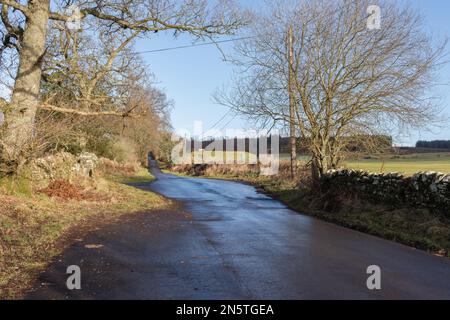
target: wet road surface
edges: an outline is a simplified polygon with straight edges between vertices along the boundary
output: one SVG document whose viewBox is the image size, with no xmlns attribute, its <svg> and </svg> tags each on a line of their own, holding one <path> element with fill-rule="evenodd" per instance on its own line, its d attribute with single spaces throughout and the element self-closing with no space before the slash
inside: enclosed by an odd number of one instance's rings
<svg viewBox="0 0 450 320">
<path fill-rule="evenodd" d="M 161 173 L 155 169 L 158 180 L 150 185 L 139 185 L 182 202 L 184 207 L 176 210 L 134 215 L 96 231 L 67 249 L 41 276 L 34 290 L 27 295 L 27 299 L 450 299 L 450 260 L 438 257 L 398 244 L 360 233 L 293 212 L 280 203 L 258 192 L 252 186 L 226 181 L 178 177 Z M 80 265 L 82 274 L 82 290 L 69 291 L 66 287 L 66 268 L 70 265 Z M 381 267 L 381 290 L 369 291 L 365 282 L 369 276 L 366 271 L 371 264 Z"/>
</svg>

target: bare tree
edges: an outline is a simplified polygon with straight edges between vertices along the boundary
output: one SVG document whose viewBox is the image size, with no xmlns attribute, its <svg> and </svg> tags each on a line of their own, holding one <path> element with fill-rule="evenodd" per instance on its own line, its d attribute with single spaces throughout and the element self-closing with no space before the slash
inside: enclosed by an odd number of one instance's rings
<svg viewBox="0 0 450 320">
<path fill-rule="evenodd" d="M 163 92 L 154 88 L 142 88 L 133 94 L 133 98 L 130 102 L 130 108 L 137 108 L 139 112 L 141 109 L 146 116 L 131 118 L 126 118 L 123 124 L 123 129 L 121 135 L 134 142 L 136 146 L 136 153 L 142 163 L 146 162 L 148 151 L 158 155 L 161 150 L 165 134 L 171 130 L 168 112 L 170 111 L 171 103 Z"/>
<path fill-rule="evenodd" d="M 85 23 L 83 31 L 72 32 L 58 22 L 54 22 L 48 36 L 47 52 L 43 64 L 42 86 L 41 93 L 43 101 L 37 114 L 38 120 L 45 120 L 53 118 L 55 122 L 67 124 L 67 132 L 60 132 L 61 136 L 56 147 L 52 143 L 56 139 L 48 135 L 45 126 L 40 126 L 35 145 L 51 147 L 68 150 L 72 152 L 93 151 L 102 156 L 121 159 L 125 151 L 120 148 L 132 144 L 132 150 L 142 161 L 146 159 L 146 155 L 149 150 L 156 151 L 161 142 L 161 134 L 167 130 L 170 125 L 168 115 L 171 104 L 164 93 L 154 87 L 152 80 L 153 76 L 148 72 L 148 68 L 139 55 L 133 52 L 131 44 L 137 34 L 136 32 L 129 34 L 121 28 L 113 34 L 107 32 L 108 27 L 94 19 L 89 24 Z M 41 142 L 47 138 L 46 144 Z M 49 126 L 52 131 L 54 126 Z"/>
<path fill-rule="evenodd" d="M 130 86 L 136 87 L 136 83 L 140 81 L 142 86 L 148 78 L 145 65 L 138 55 L 134 54 L 130 45 L 138 35 L 138 31 L 129 33 L 121 29 L 112 34 L 96 23 L 90 28 L 84 28 L 83 32 L 73 32 L 65 28 L 64 24 L 57 22 L 53 26 L 48 38 L 47 51 L 43 62 L 42 85 L 42 102 L 39 107 L 46 110 L 83 116 L 97 115 L 126 117 L 137 113 L 126 109 L 126 100 L 129 99 Z"/>
<path fill-rule="evenodd" d="M 240 68 L 234 89 L 218 98 L 220 102 L 229 106 L 237 112 L 263 124 L 278 123 L 289 124 L 289 91 L 287 87 L 289 71 L 295 74 L 296 125 L 299 132 L 309 143 L 309 148 L 312 154 L 312 174 L 316 181 L 329 169 L 337 167 L 347 143 L 353 140 L 348 137 L 366 137 L 370 134 L 391 132 L 399 127 L 406 128 L 429 124 L 436 115 L 437 105 L 428 93 L 437 78 L 435 73 L 445 57 L 446 41 L 436 46 L 429 35 L 424 31 L 421 15 L 407 7 L 402 7 L 390 1 L 379 2 L 382 12 L 382 28 L 373 30 L 367 27 L 369 1 L 364 0 L 342 1 L 279 1 L 270 12 L 257 15 L 249 31 L 256 37 L 238 44 L 235 62 Z M 294 56 L 293 69 L 289 70 L 286 30 L 289 25 L 293 25 L 294 41 Z"/>
<path fill-rule="evenodd" d="M 19 64 L 17 69 L 11 102 L 5 111 L 6 117 L 6 129 L 2 137 L 2 157 L 16 161 L 33 136 L 36 111 L 40 104 L 40 88 L 42 73 L 42 65 L 47 49 L 46 44 L 49 22 L 54 21 L 71 22 L 73 17 L 64 13 L 64 9 L 75 3 L 80 8 L 79 17 L 83 19 L 91 18 L 100 20 L 108 27 L 111 34 L 121 30 L 126 30 L 129 34 L 165 31 L 171 31 L 175 34 L 182 32 L 188 33 L 196 37 L 212 37 L 219 35 L 232 33 L 242 25 L 243 21 L 238 13 L 229 1 L 222 1 L 212 6 L 202 0 L 188 0 L 184 1 L 166 0 L 91 0 L 69 1 L 29 0 L 26 4 L 13 0 L 0 0 L 1 10 L 1 18 L 6 34 L 3 38 L 4 47 L 18 49 Z M 18 25 L 14 25 L 10 19 L 12 15 L 19 16 Z"/>
</svg>

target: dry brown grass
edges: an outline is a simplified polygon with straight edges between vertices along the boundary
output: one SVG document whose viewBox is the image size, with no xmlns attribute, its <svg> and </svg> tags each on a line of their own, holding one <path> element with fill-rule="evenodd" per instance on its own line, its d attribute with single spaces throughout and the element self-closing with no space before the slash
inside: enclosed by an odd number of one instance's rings
<svg viewBox="0 0 450 320">
<path fill-rule="evenodd" d="M 170 171 L 177 173 L 186 173 L 195 176 L 220 177 L 233 177 L 237 178 L 242 177 L 246 177 L 259 176 L 261 171 L 259 165 L 253 164 L 237 164 L 233 165 L 221 164 L 201 164 L 199 165 L 178 165 L 171 168 Z M 287 181 L 285 180 L 290 180 L 290 161 L 280 161 L 278 173 L 271 178 Z M 308 169 L 303 162 L 298 162 L 298 172 L 299 176 L 303 177 L 308 175 Z"/>
<path fill-rule="evenodd" d="M 58 254 L 77 237 L 81 237 L 88 231 L 101 225 L 118 219 L 124 214 L 136 212 L 145 212 L 142 214 L 153 214 L 154 210 L 169 206 L 170 202 L 162 197 L 155 194 L 137 189 L 114 181 L 99 178 L 95 180 L 89 179 L 80 179 L 75 182 L 82 193 L 92 195 L 84 199 L 67 199 L 63 201 L 58 197 L 48 197 L 47 195 L 34 193 L 26 195 L 22 194 L 11 195 L 0 191 L 0 298 L 5 299 L 19 298 L 35 279 L 39 272 Z"/>
<path fill-rule="evenodd" d="M 112 175 L 129 177 L 133 176 L 136 172 L 140 170 L 141 166 L 137 161 L 122 163 L 104 158 L 101 158 L 99 162 L 98 166 L 96 170 L 100 176 L 114 176 Z"/>
</svg>

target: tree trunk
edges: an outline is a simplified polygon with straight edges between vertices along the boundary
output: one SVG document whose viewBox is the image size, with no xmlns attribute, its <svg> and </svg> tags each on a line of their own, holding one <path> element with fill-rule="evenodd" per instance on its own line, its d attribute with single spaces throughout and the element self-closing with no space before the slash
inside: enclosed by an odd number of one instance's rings
<svg viewBox="0 0 450 320">
<path fill-rule="evenodd" d="M 311 163 L 311 170 L 313 185 L 313 187 L 320 187 L 320 181 L 323 176 L 328 170 L 328 162 L 324 159 L 317 155 L 312 154 L 314 155 L 313 156 Z"/>
<path fill-rule="evenodd" d="M 45 53 L 46 36 L 48 26 L 50 6 L 50 0 L 30 0 L 28 3 L 28 10 L 25 27 L 19 58 L 19 65 L 14 88 L 10 105 L 5 116 L 6 130 L 2 143 L 2 159 L 19 163 L 21 162 L 34 133 L 34 122 L 37 108 L 39 102 L 42 60 Z"/>
</svg>

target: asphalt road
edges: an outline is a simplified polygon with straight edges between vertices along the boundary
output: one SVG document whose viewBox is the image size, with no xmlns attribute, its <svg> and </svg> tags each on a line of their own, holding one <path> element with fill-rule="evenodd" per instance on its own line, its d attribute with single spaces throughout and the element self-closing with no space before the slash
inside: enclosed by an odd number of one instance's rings
<svg viewBox="0 0 450 320">
<path fill-rule="evenodd" d="M 293 212 L 277 201 L 257 192 L 255 188 L 234 182 L 180 177 L 163 174 L 155 170 L 158 180 L 150 185 L 139 185 L 179 201 L 184 205 L 180 209 L 166 212 L 131 215 L 121 222 L 106 226 L 84 238 L 65 251 L 41 276 L 33 291 L 27 295 L 27 299 L 450 299 L 450 260 L 438 257 L 398 244 L 360 233 Z M 82 289 L 70 291 L 65 287 L 68 265 L 80 265 Z M 371 264 L 381 267 L 381 290 L 369 290 L 366 285 L 367 269 Z"/>
</svg>

